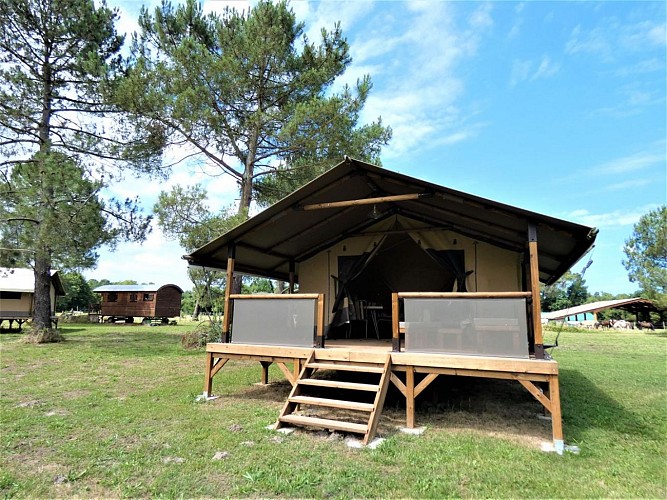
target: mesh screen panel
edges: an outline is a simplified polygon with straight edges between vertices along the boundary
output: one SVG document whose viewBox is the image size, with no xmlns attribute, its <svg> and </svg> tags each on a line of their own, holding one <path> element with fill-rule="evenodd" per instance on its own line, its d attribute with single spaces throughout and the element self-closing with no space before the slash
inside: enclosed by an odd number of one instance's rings
<svg viewBox="0 0 667 500">
<path fill-rule="evenodd" d="M 316 300 L 312 299 L 240 299 L 233 302 L 234 307 L 232 331 L 232 343 L 261 344 L 289 346 L 312 347 L 314 343 L 314 330 L 316 323 Z"/>
<path fill-rule="evenodd" d="M 405 298 L 404 305 L 406 332 L 405 337 L 405 351 L 512 357 L 525 358 L 529 357 L 526 306 L 526 299 L 429 299 Z"/>
</svg>

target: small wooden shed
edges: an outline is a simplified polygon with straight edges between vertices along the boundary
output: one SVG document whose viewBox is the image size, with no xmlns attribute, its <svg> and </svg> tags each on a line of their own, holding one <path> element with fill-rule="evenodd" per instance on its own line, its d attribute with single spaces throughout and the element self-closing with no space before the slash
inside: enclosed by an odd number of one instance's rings
<svg viewBox="0 0 667 500">
<path fill-rule="evenodd" d="M 182 289 L 175 284 L 167 284 L 160 286 L 152 285 L 106 285 L 95 288 L 93 292 L 100 293 L 102 297 L 100 316 L 100 320 L 111 322 L 118 320 L 123 320 L 127 323 L 132 323 L 136 317 L 142 317 L 144 322 L 159 321 L 166 323 L 170 317 L 180 316 Z"/>
<path fill-rule="evenodd" d="M 34 306 L 34 273 L 33 269 L 17 268 L 0 268 L 0 326 L 6 321 L 12 330 L 15 321 L 20 331 L 23 324 L 32 317 Z M 65 291 L 61 280 L 58 271 L 52 271 L 50 292 L 51 296 L 51 316 L 55 322 L 56 296 L 65 296 Z"/>
</svg>

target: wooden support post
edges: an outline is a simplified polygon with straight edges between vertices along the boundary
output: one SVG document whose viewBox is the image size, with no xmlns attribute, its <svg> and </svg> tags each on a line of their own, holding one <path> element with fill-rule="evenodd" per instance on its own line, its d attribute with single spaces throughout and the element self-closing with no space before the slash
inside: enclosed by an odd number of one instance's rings
<svg viewBox="0 0 667 500">
<path fill-rule="evenodd" d="M 289 286 L 288 291 L 289 295 L 294 293 L 295 283 L 295 262 L 294 260 L 290 260 L 289 265 Z"/>
<path fill-rule="evenodd" d="M 317 301 L 316 325 L 315 346 L 319 348 L 324 348 L 324 309 L 325 307 L 324 294 L 319 294 Z"/>
<path fill-rule="evenodd" d="M 263 385 L 268 385 L 269 383 L 269 368 L 272 362 L 268 361 L 260 361 L 261 367 L 262 365 L 261 382 L 259 382 Z"/>
<path fill-rule="evenodd" d="M 294 381 L 298 380 L 301 370 L 301 358 L 294 358 L 293 365 L 293 379 Z"/>
<path fill-rule="evenodd" d="M 538 359 L 544 359 L 544 353 L 543 336 L 541 320 L 541 306 L 539 276 L 538 251 L 537 242 L 537 229 L 534 223 L 530 223 L 528 229 L 528 239 L 530 271 L 530 290 L 532 297 L 532 323 L 535 346 L 535 357 Z"/>
<path fill-rule="evenodd" d="M 409 365 L 406 369 L 406 428 L 415 428 L 415 394 L 414 367 Z"/>
<path fill-rule="evenodd" d="M 234 244 L 230 244 L 228 247 L 228 251 L 227 272 L 225 294 L 225 306 L 222 333 L 223 338 L 222 341 L 226 343 L 231 342 L 230 330 L 232 313 L 231 298 L 230 300 L 233 284 L 233 276 L 235 261 L 235 255 L 236 249 Z"/>
<path fill-rule="evenodd" d="M 562 424 L 562 419 L 560 399 L 558 375 L 551 375 L 549 379 L 549 392 L 551 407 L 552 431 L 554 446 L 557 453 L 562 454 L 564 450 L 564 442 Z"/>
<path fill-rule="evenodd" d="M 207 352 L 206 357 L 204 389 L 203 394 L 206 399 L 212 396 L 212 372 L 214 361 L 213 355 L 211 352 Z"/>
<path fill-rule="evenodd" d="M 400 333 L 399 310 L 399 299 L 397 293 L 392 293 L 392 349 L 396 352 L 400 352 Z"/>
</svg>

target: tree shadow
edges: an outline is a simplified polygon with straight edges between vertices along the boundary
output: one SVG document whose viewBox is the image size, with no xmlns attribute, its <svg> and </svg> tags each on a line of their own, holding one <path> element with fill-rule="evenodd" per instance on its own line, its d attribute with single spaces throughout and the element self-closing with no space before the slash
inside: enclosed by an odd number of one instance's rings
<svg viewBox="0 0 667 500">
<path fill-rule="evenodd" d="M 603 388 L 593 383 L 579 371 L 565 368 L 560 370 L 559 375 L 561 391 L 561 405 L 568 438 L 578 440 L 583 438 L 586 431 L 592 429 L 603 429 L 636 436 L 643 436 L 653 439 L 665 439 L 653 426 L 648 425 L 645 418 L 627 409 L 603 390 Z"/>
<path fill-rule="evenodd" d="M 520 384 L 513 381 L 470 377 L 440 376 L 416 400 L 416 420 L 422 425 L 427 423 L 449 428 L 470 429 L 494 433 L 501 429 L 519 435 L 544 437 L 545 433 L 550 434 L 551 423 L 535 418 L 545 410 Z M 592 429 L 603 429 L 630 435 L 647 437 L 651 439 L 662 439 L 661 435 L 639 415 L 627 409 L 577 370 L 560 369 L 561 404 L 567 440 L 580 441 L 584 439 L 586 432 Z M 267 386 L 256 385 L 239 390 L 237 394 L 232 396 L 277 403 L 285 400 L 291 389 L 290 383 L 282 379 Z M 402 421 L 405 409 L 405 399 L 392 384 L 388 393 L 383 414 L 390 418 Z M 355 381 L 364 382 L 363 374 L 355 374 Z M 332 393 L 328 397 L 344 399 L 344 395 Z"/>
</svg>

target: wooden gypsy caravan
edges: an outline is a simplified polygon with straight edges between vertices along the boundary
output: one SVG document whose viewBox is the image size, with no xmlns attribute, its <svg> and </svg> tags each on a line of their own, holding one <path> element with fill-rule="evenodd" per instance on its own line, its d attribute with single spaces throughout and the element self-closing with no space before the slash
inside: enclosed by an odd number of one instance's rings
<svg viewBox="0 0 667 500">
<path fill-rule="evenodd" d="M 11 331 L 15 321 L 20 331 L 23 324 L 32 318 L 34 307 L 34 290 L 35 284 L 34 271 L 30 269 L 18 268 L 13 269 L 7 268 L 0 268 L 0 328 L 6 320 Z M 58 271 L 52 271 L 50 290 L 51 314 L 52 322 L 57 325 L 57 318 L 55 314 L 57 296 L 65 296 L 65 291 Z"/>
<path fill-rule="evenodd" d="M 166 325 L 169 317 L 176 317 L 180 316 L 182 289 L 172 283 L 160 286 L 152 285 L 106 285 L 95 288 L 93 292 L 101 293 L 102 299 L 100 310 L 100 321 L 114 322 L 122 319 L 127 323 L 132 323 L 136 317 L 142 317 L 144 325 L 155 321 Z"/>
<path fill-rule="evenodd" d="M 289 281 L 289 295 L 234 295 L 227 289 L 222 343 L 208 343 L 204 395 L 211 396 L 213 378 L 230 359 L 256 360 L 262 365 L 262 382 L 267 384 L 269 364 L 277 363 L 293 387 L 276 424 L 332 429 L 361 434 L 367 443 L 375 433 L 389 383 L 394 384 L 406 399 L 407 427 L 415 427 L 415 399 L 440 374 L 517 380 L 551 413 L 554 446 L 562 452 L 563 445 L 557 363 L 546 354 L 541 329 L 539 283 L 552 284 L 592 247 L 598 230 L 449 189 L 345 157 L 340 164 L 266 210 L 184 258 L 192 265 L 226 270 L 229 284 L 234 272 Z M 352 381 L 359 372 L 377 375 L 376 383 Z M 360 419 L 329 417 L 337 408 Z M 317 374 L 329 370 L 327 379 Z M 340 375 L 347 376 L 345 380 L 331 379 Z"/>
</svg>

